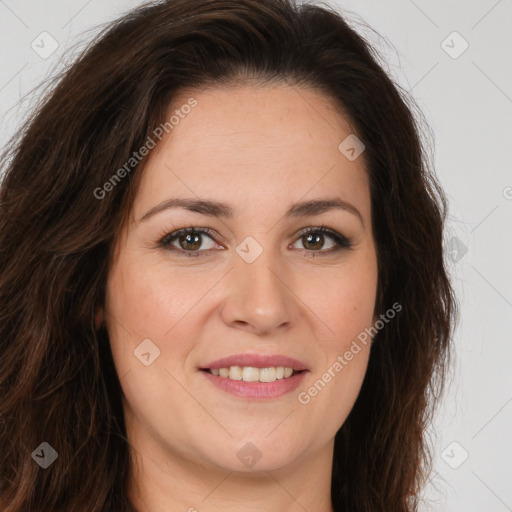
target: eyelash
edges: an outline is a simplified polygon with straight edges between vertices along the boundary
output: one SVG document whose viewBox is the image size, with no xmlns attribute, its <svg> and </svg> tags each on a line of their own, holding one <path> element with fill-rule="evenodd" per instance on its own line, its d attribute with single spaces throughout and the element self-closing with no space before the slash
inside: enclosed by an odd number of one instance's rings
<svg viewBox="0 0 512 512">
<path fill-rule="evenodd" d="M 198 226 L 188 226 L 190 227 L 180 229 L 167 234 L 158 242 L 158 246 L 167 250 L 183 254 L 189 257 L 198 257 L 203 256 L 210 251 L 206 250 L 187 251 L 176 247 L 170 244 L 180 236 L 192 233 L 207 235 L 216 243 L 215 236 L 215 232 L 209 228 L 205 228 Z M 333 239 L 337 246 L 328 250 L 313 250 L 303 249 L 314 256 L 318 253 L 324 255 L 334 254 L 342 250 L 352 250 L 353 243 L 350 239 L 333 230 L 323 226 L 307 228 L 298 234 L 296 241 L 306 235 L 313 233 L 319 233 L 327 235 Z"/>
</svg>

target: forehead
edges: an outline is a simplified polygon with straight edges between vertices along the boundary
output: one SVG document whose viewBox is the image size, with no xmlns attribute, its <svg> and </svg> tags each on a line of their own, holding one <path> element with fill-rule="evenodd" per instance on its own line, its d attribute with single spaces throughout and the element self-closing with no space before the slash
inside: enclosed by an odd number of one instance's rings
<svg viewBox="0 0 512 512">
<path fill-rule="evenodd" d="M 269 209 L 272 198 L 288 204 L 303 199 L 335 196 L 358 203 L 360 210 L 369 209 L 369 190 L 364 155 L 351 162 L 338 147 L 354 131 L 347 119 L 342 116 L 331 99 L 315 90 L 283 84 L 263 87 L 250 85 L 236 87 L 181 91 L 174 99 L 168 113 L 167 119 L 173 118 L 172 128 L 152 152 L 143 173 L 134 208 L 141 214 L 143 209 L 169 197 L 195 196 L 240 204 L 240 208 L 256 211 L 264 205 Z"/>
</svg>

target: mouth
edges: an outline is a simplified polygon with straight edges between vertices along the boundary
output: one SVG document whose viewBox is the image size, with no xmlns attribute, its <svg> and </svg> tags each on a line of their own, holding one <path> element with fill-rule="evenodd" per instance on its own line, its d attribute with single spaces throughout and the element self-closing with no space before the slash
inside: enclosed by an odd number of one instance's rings
<svg viewBox="0 0 512 512">
<path fill-rule="evenodd" d="M 284 356 L 269 356 L 254 354 L 241 354 L 234 356 L 228 357 L 212 362 L 199 369 L 205 376 L 211 384 L 225 392 L 247 399 L 266 399 L 275 398 L 291 392 L 298 387 L 309 370 L 303 363 L 295 359 Z"/>
<path fill-rule="evenodd" d="M 233 366 L 229 367 L 214 368 L 200 369 L 214 376 L 236 381 L 251 382 L 257 382 L 268 383 L 283 379 L 287 379 L 305 371 L 283 366 L 262 368 L 247 366 Z"/>
</svg>

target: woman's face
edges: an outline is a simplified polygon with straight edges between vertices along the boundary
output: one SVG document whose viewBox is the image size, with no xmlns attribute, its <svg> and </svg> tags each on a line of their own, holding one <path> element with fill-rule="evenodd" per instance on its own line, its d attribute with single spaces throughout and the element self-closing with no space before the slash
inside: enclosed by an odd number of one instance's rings
<svg viewBox="0 0 512 512">
<path fill-rule="evenodd" d="M 359 392 L 367 366 L 370 342 L 353 349 L 357 336 L 373 324 L 377 284 L 377 258 L 371 227 L 370 191 L 363 156 L 358 157 L 350 126 L 336 113 L 330 99 L 312 90 L 284 85 L 263 88 L 246 85 L 228 89 L 183 91 L 176 97 L 169 117 L 178 110 L 168 134 L 149 155 L 128 223 L 121 232 L 108 282 L 105 308 L 97 316 L 106 322 L 117 371 L 123 388 L 126 424 L 130 443 L 153 460 L 194 463 L 231 471 L 270 470 L 332 457 L 333 437 L 349 414 Z M 323 206 L 312 201 L 338 201 L 338 207 Z M 177 230 L 193 226 L 195 231 L 172 237 Z M 322 226 L 331 229 L 335 236 L 319 231 Z M 183 200 L 181 207 L 172 201 Z"/>
</svg>

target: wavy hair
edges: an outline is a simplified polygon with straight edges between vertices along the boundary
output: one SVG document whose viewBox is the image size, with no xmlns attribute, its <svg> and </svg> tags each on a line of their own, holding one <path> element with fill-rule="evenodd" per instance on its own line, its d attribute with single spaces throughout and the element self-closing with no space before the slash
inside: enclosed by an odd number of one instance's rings
<svg viewBox="0 0 512 512">
<path fill-rule="evenodd" d="M 95 312 L 103 303 L 114 241 L 130 209 L 144 165 L 144 159 L 100 201 L 94 192 L 111 178 L 164 120 L 173 97 L 181 88 L 220 87 L 249 82 L 258 85 L 282 83 L 313 88 L 331 98 L 351 123 L 366 147 L 364 155 L 370 182 L 372 221 L 378 255 L 378 288 L 376 312 L 381 314 L 396 301 L 404 307 L 399 315 L 376 335 L 362 389 L 348 418 L 336 434 L 331 492 L 334 511 L 407 512 L 417 510 L 420 492 L 431 469 L 431 451 L 426 431 L 446 380 L 457 305 L 443 256 L 443 234 L 447 205 L 423 139 L 425 122 L 413 99 L 386 74 L 376 50 L 332 8 L 286 0 L 171 0 L 146 3 L 108 24 L 65 70 L 59 73 L 23 127 L 15 135 L 1 158 L 0 219 L 0 391 L 0 509 L 5 512 L 135 512 L 127 496 L 130 456 L 121 403 L 121 387 L 114 366 L 106 328 L 95 330 Z M 59 452 L 58 463 L 43 471 L 30 455 L 45 440 Z"/>
</svg>

